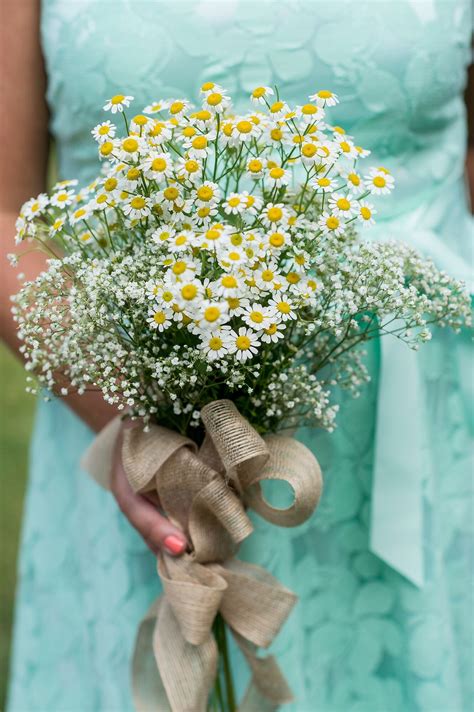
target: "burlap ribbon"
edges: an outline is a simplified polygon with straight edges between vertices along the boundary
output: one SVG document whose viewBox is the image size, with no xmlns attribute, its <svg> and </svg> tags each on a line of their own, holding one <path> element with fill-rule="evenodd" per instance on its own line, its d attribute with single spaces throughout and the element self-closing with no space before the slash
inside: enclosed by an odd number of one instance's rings
<svg viewBox="0 0 474 712">
<path fill-rule="evenodd" d="M 154 424 L 147 433 L 140 427 L 124 431 L 122 458 L 127 477 L 134 491 L 142 493 L 156 490 L 164 511 L 186 534 L 192 546 L 191 553 L 178 558 L 162 555 L 158 557 L 158 572 L 165 592 L 152 606 L 139 627 L 133 663 L 134 701 L 138 712 L 201 712 L 207 709 L 208 697 L 216 675 L 218 652 L 212 629 L 216 613 L 221 613 L 251 668 L 252 680 L 239 710 L 270 711 L 293 698 L 274 657 L 259 658 L 256 653 L 258 647 L 268 648 L 296 602 L 296 596 L 262 568 L 233 559 L 238 546 L 253 530 L 245 507 L 250 507 L 268 521 L 281 526 L 292 527 L 305 521 L 315 509 L 321 493 L 322 483 L 320 468 L 313 454 L 302 444 L 291 438 L 280 436 L 260 437 L 231 401 L 219 400 L 206 405 L 201 412 L 207 434 L 200 449 L 192 440 Z M 283 480 L 294 490 L 294 503 L 286 509 L 275 509 L 264 500 L 260 484 L 265 480 Z M 159 673 L 150 668 L 151 646 Z"/>
</svg>

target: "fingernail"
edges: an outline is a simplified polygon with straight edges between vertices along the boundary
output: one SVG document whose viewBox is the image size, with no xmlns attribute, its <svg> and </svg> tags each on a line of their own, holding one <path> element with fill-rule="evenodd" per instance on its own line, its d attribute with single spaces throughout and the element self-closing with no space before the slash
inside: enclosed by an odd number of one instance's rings
<svg viewBox="0 0 474 712">
<path fill-rule="evenodd" d="M 174 555 L 181 554 L 185 550 L 186 546 L 185 542 L 177 536 L 173 535 L 169 535 L 165 538 L 163 543 L 168 552 Z"/>
</svg>

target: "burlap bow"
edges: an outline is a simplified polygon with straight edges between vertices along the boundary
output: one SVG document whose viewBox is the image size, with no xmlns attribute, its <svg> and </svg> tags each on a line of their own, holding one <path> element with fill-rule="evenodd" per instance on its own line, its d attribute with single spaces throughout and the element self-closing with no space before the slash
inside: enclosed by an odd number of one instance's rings
<svg viewBox="0 0 474 712">
<path fill-rule="evenodd" d="M 256 648 L 269 646 L 296 602 L 296 596 L 262 568 L 233 559 L 238 546 L 253 530 L 245 508 L 250 507 L 271 523 L 287 527 L 298 525 L 309 517 L 318 503 L 322 486 L 321 472 L 315 457 L 305 446 L 291 438 L 279 436 L 260 437 L 231 401 L 219 400 L 206 405 L 201 412 L 207 434 L 200 449 L 189 439 L 165 428 L 153 425 L 147 433 L 141 428 L 125 430 L 122 455 L 125 472 L 134 491 L 142 493 L 156 490 L 165 514 L 183 529 L 192 545 L 192 552 L 177 559 L 163 554 L 158 557 L 158 572 L 165 592 L 152 606 L 140 625 L 133 660 L 134 701 L 138 712 L 204 712 L 216 674 L 218 653 L 211 627 L 218 611 L 222 614 L 250 666 L 253 677 L 239 710 L 274 710 L 279 704 L 291 700 L 291 693 L 274 657 L 258 658 Z M 274 509 L 263 498 L 260 483 L 265 480 L 283 480 L 294 490 L 294 503 L 287 509 Z M 151 647 L 156 663 L 152 664 Z"/>
</svg>

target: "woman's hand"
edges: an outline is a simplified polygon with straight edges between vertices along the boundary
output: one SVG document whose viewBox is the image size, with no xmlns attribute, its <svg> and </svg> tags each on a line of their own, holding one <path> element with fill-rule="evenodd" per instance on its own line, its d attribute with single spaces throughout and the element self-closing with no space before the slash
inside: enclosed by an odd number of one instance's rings
<svg viewBox="0 0 474 712">
<path fill-rule="evenodd" d="M 134 493 L 128 481 L 122 464 L 121 453 L 123 439 L 122 434 L 123 428 L 133 427 L 132 423 L 125 421 L 116 442 L 111 477 L 111 490 L 122 512 L 155 554 L 161 549 L 172 555 L 180 555 L 186 550 L 187 542 L 183 532 L 172 524 L 169 520 L 160 513 L 154 504 L 143 496 Z"/>
</svg>

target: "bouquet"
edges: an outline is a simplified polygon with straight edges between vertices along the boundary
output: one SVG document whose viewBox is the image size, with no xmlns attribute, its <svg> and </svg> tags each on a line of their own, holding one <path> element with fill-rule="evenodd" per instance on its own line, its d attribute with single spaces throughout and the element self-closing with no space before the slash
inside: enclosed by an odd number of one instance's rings
<svg viewBox="0 0 474 712">
<path fill-rule="evenodd" d="M 78 190 L 76 180 L 65 180 L 24 204 L 17 222 L 17 242 L 30 241 L 49 254 L 48 267 L 36 280 L 23 283 L 13 308 L 30 377 L 30 390 L 42 387 L 60 394 L 99 388 L 105 399 L 140 424 L 126 433 L 122 461 L 136 492 L 158 491 L 162 508 L 185 529 L 193 549 L 180 561 L 160 555 L 158 569 L 166 593 L 142 623 L 135 653 L 134 672 L 137 708 L 145 709 L 142 657 L 154 651 L 159 671 L 149 693 L 162 710 L 236 709 L 225 629 L 229 627 L 252 668 L 253 680 L 241 708 L 267 709 L 291 697 L 274 658 L 258 658 L 257 647 L 268 645 L 291 610 L 295 597 L 265 572 L 233 559 L 239 544 L 252 531 L 246 509 L 250 507 L 275 524 L 294 527 L 314 512 L 322 481 L 315 457 L 296 440 L 280 434 L 306 424 L 333 430 L 337 409 L 331 398 L 334 385 L 357 394 L 368 377 L 363 358 L 364 342 L 389 333 L 415 348 L 430 338 L 431 324 L 459 329 L 469 318 L 469 302 L 463 286 L 404 244 L 366 240 L 360 235 L 374 223 L 377 202 L 393 191 L 394 179 L 386 167 L 359 168 L 369 153 L 340 127 L 331 124 L 326 111 L 339 101 L 331 91 L 319 90 L 307 102 L 293 108 L 272 87 L 256 87 L 246 114 L 236 114 L 226 90 L 210 81 L 200 88 L 201 104 L 197 109 L 186 99 L 157 100 L 130 117 L 131 96 L 115 95 L 103 106 L 112 116 L 92 129 L 102 167 L 99 178 Z M 267 479 L 283 479 L 293 486 L 296 502 L 286 510 L 274 510 L 262 497 L 260 483 Z"/>
</svg>

